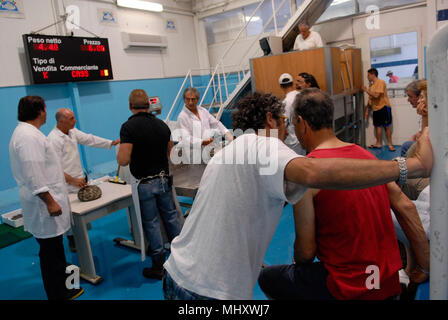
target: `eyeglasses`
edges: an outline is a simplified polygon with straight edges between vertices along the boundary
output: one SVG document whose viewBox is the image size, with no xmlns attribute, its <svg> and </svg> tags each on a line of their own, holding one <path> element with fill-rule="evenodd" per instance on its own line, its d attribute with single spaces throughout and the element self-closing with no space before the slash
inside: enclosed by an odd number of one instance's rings
<svg viewBox="0 0 448 320">
<path fill-rule="evenodd" d="M 278 118 L 283 119 L 283 123 L 284 122 L 286 126 L 288 126 L 290 122 L 288 117 L 282 114 L 276 116 L 278 116 Z"/>
</svg>

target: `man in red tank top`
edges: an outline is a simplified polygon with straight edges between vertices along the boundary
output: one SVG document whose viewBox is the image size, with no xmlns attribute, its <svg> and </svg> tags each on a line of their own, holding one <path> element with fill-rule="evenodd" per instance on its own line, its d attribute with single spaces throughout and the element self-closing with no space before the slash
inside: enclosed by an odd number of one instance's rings
<svg viewBox="0 0 448 320">
<path fill-rule="evenodd" d="M 364 299 L 374 300 L 388 299 L 401 293 L 398 272 L 402 266 L 390 208 L 393 208 L 398 220 L 410 242 L 418 264 L 411 274 L 411 281 L 421 282 L 426 279 L 425 269 L 429 269 L 429 245 L 416 209 L 412 202 L 403 195 L 399 187 L 395 183 L 359 190 L 325 190 L 309 189 L 301 201 L 294 206 L 294 211 L 296 238 L 294 249 L 295 264 L 263 268 L 259 278 L 259 284 L 268 297 L 276 299 Z M 320 90 L 308 89 L 296 98 L 294 105 L 296 134 L 303 147 L 309 152 L 308 158 L 335 158 L 376 159 L 373 155 L 359 146 L 343 142 L 336 137 L 333 131 L 333 105 L 330 97 Z M 313 262 L 316 255 L 320 262 Z"/>
</svg>

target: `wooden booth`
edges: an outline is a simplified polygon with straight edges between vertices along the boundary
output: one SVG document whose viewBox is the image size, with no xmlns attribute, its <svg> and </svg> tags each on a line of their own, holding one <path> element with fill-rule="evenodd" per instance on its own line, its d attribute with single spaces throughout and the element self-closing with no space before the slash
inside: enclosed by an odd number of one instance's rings
<svg viewBox="0 0 448 320">
<path fill-rule="evenodd" d="M 361 50 L 356 48 L 342 49 L 338 47 L 323 47 L 315 49 L 291 52 L 251 59 L 250 63 L 251 71 L 252 90 L 273 94 L 283 99 L 285 97 L 278 81 L 281 74 L 288 73 L 295 79 L 299 73 L 306 72 L 313 75 L 321 89 L 329 93 L 332 97 L 335 106 L 334 123 L 334 129 L 338 137 L 348 142 L 353 142 L 365 146 L 364 122 L 363 117 L 363 94 L 361 90 L 363 83 L 363 74 L 361 56 Z"/>
</svg>

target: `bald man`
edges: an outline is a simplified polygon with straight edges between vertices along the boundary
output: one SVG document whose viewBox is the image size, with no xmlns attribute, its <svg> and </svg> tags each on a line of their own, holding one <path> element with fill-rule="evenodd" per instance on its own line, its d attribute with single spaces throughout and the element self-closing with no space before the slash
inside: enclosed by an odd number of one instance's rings
<svg viewBox="0 0 448 320">
<path fill-rule="evenodd" d="M 69 192 L 77 192 L 82 187 L 86 185 L 86 179 L 85 179 L 78 150 L 78 143 L 84 145 L 100 148 L 109 149 L 113 146 L 119 143 L 119 139 L 113 141 L 111 140 L 98 137 L 91 134 L 87 134 L 75 128 L 76 120 L 74 113 L 70 110 L 66 108 L 62 108 L 57 111 L 56 116 L 57 126 L 49 133 L 48 138 L 60 158 L 67 186 Z"/>
</svg>

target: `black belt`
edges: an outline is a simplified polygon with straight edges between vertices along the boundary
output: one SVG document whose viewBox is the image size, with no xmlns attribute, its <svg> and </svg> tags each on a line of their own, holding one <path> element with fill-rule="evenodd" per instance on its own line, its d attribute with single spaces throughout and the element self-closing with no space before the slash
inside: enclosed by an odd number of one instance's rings
<svg viewBox="0 0 448 320">
<path fill-rule="evenodd" d="M 153 176 L 148 176 L 141 179 L 140 180 L 140 184 L 151 183 L 149 182 L 155 179 L 161 179 L 168 178 L 168 175 L 163 171 L 158 174 Z"/>
</svg>

